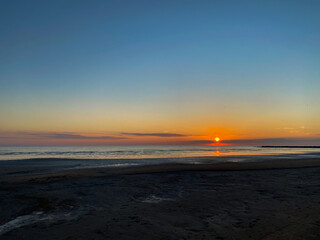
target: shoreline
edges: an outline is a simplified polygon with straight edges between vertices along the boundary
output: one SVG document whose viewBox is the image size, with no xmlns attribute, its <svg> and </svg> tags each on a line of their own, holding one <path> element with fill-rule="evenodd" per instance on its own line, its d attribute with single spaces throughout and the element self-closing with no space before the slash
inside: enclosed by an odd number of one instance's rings
<svg viewBox="0 0 320 240">
<path fill-rule="evenodd" d="M 11 182 L 44 181 L 61 180 L 77 178 L 92 177 L 98 177 L 116 175 L 127 175 L 146 174 L 161 173 L 195 171 L 235 171 L 258 170 L 286 169 L 295 168 L 320 167 L 320 158 L 311 159 L 307 158 L 305 159 L 273 160 L 254 162 L 221 162 L 206 164 L 193 164 L 171 163 L 162 164 L 144 165 L 125 167 L 103 167 L 89 168 L 67 169 L 52 169 L 57 171 L 40 173 L 31 173 L 37 167 L 30 167 L 19 176 L 20 170 L 7 171 L 7 175 L 0 176 L 0 182 Z M 5 168 L 2 172 L 6 172 Z M 19 175 L 15 175 L 16 172 Z"/>
<path fill-rule="evenodd" d="M 259 146 L 262 148 L 320 148 L 320 146 L 289 146 L 291 145 L 286 146 L 282 146 L 270 145 L 271 146 L 267 145 Z"/>
</svg>

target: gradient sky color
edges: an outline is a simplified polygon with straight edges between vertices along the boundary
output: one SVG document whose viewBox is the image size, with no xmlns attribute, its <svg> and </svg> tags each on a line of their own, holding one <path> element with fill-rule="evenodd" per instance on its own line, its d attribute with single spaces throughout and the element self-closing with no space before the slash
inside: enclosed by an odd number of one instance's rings
<svg viewBox="0 0 320 240">
<path fill-rule="evenodd" d="M 192 0 L 162 1 L 31 1 L 2 1 L 0 8 L 0 145 L 22 145 L 169 144 L 208 144 L 218 135 L 225 144 L 320 144 L 320 1 L 196 1 Z"/>
</svg>

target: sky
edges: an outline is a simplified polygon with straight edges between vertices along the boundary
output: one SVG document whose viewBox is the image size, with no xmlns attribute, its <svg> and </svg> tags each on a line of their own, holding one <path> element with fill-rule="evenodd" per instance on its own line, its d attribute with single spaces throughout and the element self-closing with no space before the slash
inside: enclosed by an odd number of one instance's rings
<svg viewBox="0 0 320 240">
<path fill-rule="evenodd" d="M 0 13 L 0 145 L 115 145 L 148 144 L 211 144 L 214 137 L 221 137 L 221 144 L 250 145 L 262 144 L 320 145 L 320 1 L 278 1 L 204 1 L 200 0 L 142 1 L 99 1 L 95 0 L 87 1 L 23 1 L 1 1 Z"/>
</svg>

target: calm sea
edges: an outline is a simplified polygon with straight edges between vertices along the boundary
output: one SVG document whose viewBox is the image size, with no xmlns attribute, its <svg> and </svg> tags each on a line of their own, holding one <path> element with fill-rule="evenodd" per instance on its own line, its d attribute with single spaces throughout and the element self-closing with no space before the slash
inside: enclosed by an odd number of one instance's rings
<svg viewBox="0 0 320 240">
<path fill-rule="evenodd" d="M 14 160 L 23 159 L 46 158 L 80 159 L 130 159 L 153 158 L 178 158 L 193 157 L 210 156 L 214 157 L 227 156 L 238 156 L 271 155 L 295 154 L 312 153 L 320 152 L 320 149 L 296 148 L 265 148 L 253 146 L 61 146 L 21 147 L 15 146 L 17 147 L 0 147 L 0 160 Z"/>
</svg>

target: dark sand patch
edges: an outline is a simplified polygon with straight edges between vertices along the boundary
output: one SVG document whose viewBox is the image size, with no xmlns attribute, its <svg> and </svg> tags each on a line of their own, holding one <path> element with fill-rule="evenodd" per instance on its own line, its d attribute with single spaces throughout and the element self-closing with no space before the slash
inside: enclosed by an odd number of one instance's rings
<svg viewBox="0 0 320 240">
<path fill-rule="evenodd" d="M 178 164 L 174 163 L 170 164 L 148 165 L 113 168 L 85 168 L 65 170 L 61 169 L 44 173 L 33 173 L 32 168 L 28 170 L 29 174 L 16 175 L 6 174 L 8 170 L 5 170 L 5 173 L 0 171 L 2 177 L 0 177 L 0 183 L 20 182 L 24 182 L 28 181 L 33 182 L 44 182 L 86 177 L 94 177 L 112 175 L 140 174 L 155 173 L 162 173 L 184 171 L 231 171 L 254 170 L 282 169 L 295 168 L 316 167 L 320 166 L 320 159 L 314 159 L 307 158 L 303 159 L 293 159 L 273 160 L 253 162 L 224 162 L 209 164 Z"/>
</svg>

